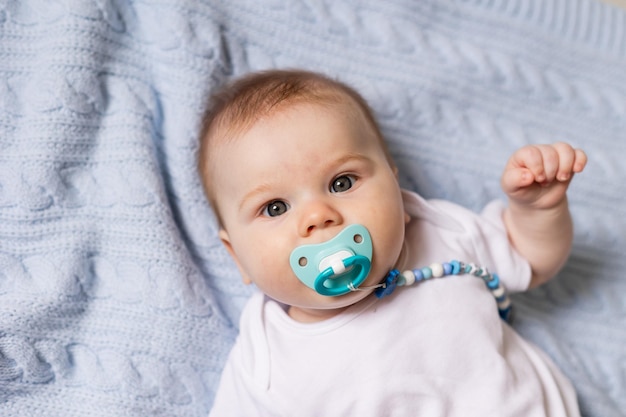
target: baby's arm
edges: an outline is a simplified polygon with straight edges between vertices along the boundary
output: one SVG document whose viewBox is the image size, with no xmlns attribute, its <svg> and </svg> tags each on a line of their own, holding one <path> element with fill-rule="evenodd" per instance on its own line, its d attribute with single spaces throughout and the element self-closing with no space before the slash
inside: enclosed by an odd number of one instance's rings
<svg viewBox="0 0 626 417">
<path fill-rule="evenodd" d="M 553 277 L 566 261 L 572 245 L 573 229 L 566 193 L 568 187 L 575 173 L 582 172 L 588 160 L 584 152 L 565 143 L 556 143 L 552 145 L 542 145 L 526 146 L 516 151 L 508 161 L 501 179 L 502 189 L 509 197 L 509 204 L 503 216 L 509 239 L 518 252 L 529 261 L 532 271 L 531 287 L 538 286 Z"/>
</svg>

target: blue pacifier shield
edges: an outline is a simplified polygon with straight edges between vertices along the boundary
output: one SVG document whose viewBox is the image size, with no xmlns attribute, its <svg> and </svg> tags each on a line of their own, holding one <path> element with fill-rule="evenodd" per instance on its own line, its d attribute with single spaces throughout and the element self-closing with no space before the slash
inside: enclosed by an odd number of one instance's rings
<svg viewBox="0 0 626 417">
<path fill-rule="evenodd" d="M 352 291 L 364 282 L 370 270 L 372 254 L 372 243 L 370 234 L 363 225 L 353 224 L 345 228 L 336 236 L 328 241 L 317 244 L 305 245 L 300 246 L 293 250 L 290 256 L 290 266 L 298 278 L 306 285 L 324 296 L 338 296 Z"/>
</svg>

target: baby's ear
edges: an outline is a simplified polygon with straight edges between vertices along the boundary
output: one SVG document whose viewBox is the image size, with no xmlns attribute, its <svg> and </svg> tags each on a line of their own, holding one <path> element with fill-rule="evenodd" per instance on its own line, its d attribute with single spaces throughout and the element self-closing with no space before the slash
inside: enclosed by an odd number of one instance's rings
<svg viewBox="0 0 626 417">
<path fill-rule="evenodd" d="M 222 243 L 232 258 L 235 262 L 240 273 L 242 277 L 242 280 L 245 285 L 248 285 L 252 283 L 252 281 L 243 269 L 235 252 L 230 241 L 229 235 L 225 229 L 220 229 L 218 233 L 220 239 Z"/>
</svg>

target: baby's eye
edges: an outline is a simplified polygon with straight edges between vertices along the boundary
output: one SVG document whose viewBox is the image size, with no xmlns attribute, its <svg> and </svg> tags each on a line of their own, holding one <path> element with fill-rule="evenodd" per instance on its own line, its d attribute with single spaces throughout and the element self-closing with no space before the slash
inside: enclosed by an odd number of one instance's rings
<svg viewBox="0 0 626 417">
<path fill-rule="evenodd" d="M 279 200 L 275 200 L 266 205 L 264 209 L 263 214 L 270 217 L 274 217 L 279 216 L 285 213 L 290 207 L 283 201 Z"/>
<path fill-rule="evenodd" d="M 332 192 L 338 193 L 347 191 L 352 187 L 355 180 L 353 176 L 347 175 L 342 175 L 333 180 L 330 188 Z"/>
</svg>

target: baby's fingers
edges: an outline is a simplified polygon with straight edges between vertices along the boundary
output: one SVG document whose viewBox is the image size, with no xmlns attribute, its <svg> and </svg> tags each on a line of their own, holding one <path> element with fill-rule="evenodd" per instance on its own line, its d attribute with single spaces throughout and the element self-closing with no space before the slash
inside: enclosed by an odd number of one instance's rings
<svg viewBox="0 0 626 417">
<path fill-rule="evenodd" d="M 519 149 L 512 155 L 508 169 L 518 170 L 522 184 L 519 186 L 527 185 L 533 182 L 541 183 L 545 182 L 554 177 L 558 166 L 558 154 L 554 148 L 546 145 L 531 145 Z"/>
<path fill-rule="evenodd" d="M 501 177 L 501 186 L 504 192 L 508 194 L 514 193 L 519 190 L 530 185 L 534 183 L 534 175 L 527 168 L 523 167 L 512 167 L 505 170 Z"/>
<path fill-rule="evenodd" d="M 584 169 L 587 159 L 586 155 L 581 149 L 575 149 L 568 144 L 564 143 L 556 143 L 552 146 L 558 154 L 558 168 L 556 172 L 556 180 L 563 182 L 570 180 L 573 174 L 580 172 Z"/>
<path fill-rule="evenodd" d="M 583 171 L 587 163 L 587 156 L 583 150 L 579 149 L 575 149 L 575 158 L 573 166 L 573 170 L 575 173 L 579 173 Z"/>
</svg>

